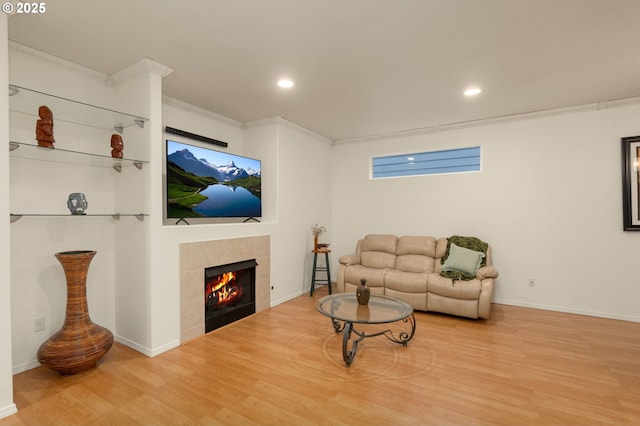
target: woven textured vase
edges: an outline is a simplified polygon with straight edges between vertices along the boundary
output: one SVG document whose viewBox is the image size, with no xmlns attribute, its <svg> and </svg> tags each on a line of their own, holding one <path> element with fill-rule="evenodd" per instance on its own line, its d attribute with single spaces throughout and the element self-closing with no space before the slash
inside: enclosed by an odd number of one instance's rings
<svg viewBox="0 0 640 426">
<path fill-rule="evenodd" d="M 41 345 L 37 354 L 38 361 L 45 366 L 66 375 L 76 374 L 92 368 L 109 350 L 113 343 L 113 334 L 107 329 L 93 323 L 89 315 L 86 294 L 86 281 L 89 265 L 96 252 L 92 251 L 68 251 L 54 254 L 62 265 L 67 283 L 67 300 L 65 321 L 62 328 Z"/>
</svg>

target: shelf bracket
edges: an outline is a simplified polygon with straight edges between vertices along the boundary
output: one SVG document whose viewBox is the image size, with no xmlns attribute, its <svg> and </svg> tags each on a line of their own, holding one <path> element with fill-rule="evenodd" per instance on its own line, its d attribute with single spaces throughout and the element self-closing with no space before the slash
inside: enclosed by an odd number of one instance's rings
<svg viewBox="0 0 640 426">
<path fill-rule="evenodd" d="M 113 169 L 119 173 L 121 172 L 122 168 L 122 164 L 118 162 L 119 163 L 115 163 L 112 165 Z"/>
<path fill-rule="evenodd" d="M 11 214 L 10 212 L 10 223 L 14 223 L 23 217 L 19 214 Z"/>
<path fill-rule="evenodd" d="M 121 124 L 117 124 L 113 126 L 113 129 L 120 134 L 124 133 L 123 132 L 123 125 Z"/>
<path fill-rule="evenodd" d="M 9 86 L 9 96 L 13 96 L 17 95 L 20 91 L 16 86 L 10 85 Z"/>
<path fill-rule="evenodd" d="M 116 213 L 111 215 L 113 219 L 118 220 L 120 219 L 120 213 Z"/>
<path fill-rule="evenodd" d="M 139 126 L 137 127 L 144 128 L 144 120 L 140 119 L 134 119 L 135 123 Z"/>
<path fill-rule="evenodd" d="M 9 150 L 10 152 L 15 150 L 19 148 L 20 145 L 18 143 L 14 142 L 9 142 Z"/>
<path fill-rule="evenodd" d="M 142 169 L 143 165 L 144 164 L 140 161 L 134 161 L 133 163 L 136 168 L 140 170 Z"/>
<path fill-rule="evenodd" d="M 142 222 L 143 220 L 144 222 L 144 214 L 140 213 L 142 214 L 137 214 L 135 215 L 136 219 L 137 219 Z"/>
</svg>

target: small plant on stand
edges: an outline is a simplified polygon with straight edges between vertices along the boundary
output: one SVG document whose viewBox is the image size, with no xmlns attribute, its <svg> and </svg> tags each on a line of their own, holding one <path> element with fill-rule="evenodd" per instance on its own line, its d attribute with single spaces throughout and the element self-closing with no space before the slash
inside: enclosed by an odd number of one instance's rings
<svg viewBox="0 0 640 426">
<path fill-rule="evenodd" d="M 326 229 L 322 226 L 317 225 L 319 224 L 315 224 L 311 226 L 311 231 L 314 238 L 314 250 L 318 250 L 318 239 L 320 235 L 326 231 Z"/>
</svg>

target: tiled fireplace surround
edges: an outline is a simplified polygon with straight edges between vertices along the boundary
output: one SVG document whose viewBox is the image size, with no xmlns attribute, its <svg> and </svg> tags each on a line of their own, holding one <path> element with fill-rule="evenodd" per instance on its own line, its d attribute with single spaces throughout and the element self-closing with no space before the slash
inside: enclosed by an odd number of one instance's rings
<svg viewBox="0 0 640 426">
<path fill-rule="evenodd" d="M 270 305 L 270 236 L 262 236 L 216 240 L 184 243 L 180 244 L 180 293 L 181 339 L 182 343 L 205 334 L 204 303 L 204 269 L 213 266 L 218 266 L 241 261 L 255 259 L 257 263 L 255 278 L 256 283 L 255 301 L 256 313 L 268 309 Z"/>
</svg>

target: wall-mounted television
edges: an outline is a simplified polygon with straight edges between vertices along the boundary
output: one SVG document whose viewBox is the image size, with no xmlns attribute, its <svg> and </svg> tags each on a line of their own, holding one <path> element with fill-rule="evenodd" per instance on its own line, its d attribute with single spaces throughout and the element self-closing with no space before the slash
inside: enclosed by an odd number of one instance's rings
<svg viewBox="0 0 640 426">
<path fill-rule="evenodd" d="M 257 218 L 262 216 L 261 185 L 261 160 L 254 159 L 166 139 L 166 210 L 167 218 Z"/>
</svg>

